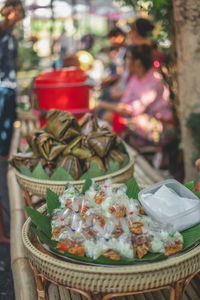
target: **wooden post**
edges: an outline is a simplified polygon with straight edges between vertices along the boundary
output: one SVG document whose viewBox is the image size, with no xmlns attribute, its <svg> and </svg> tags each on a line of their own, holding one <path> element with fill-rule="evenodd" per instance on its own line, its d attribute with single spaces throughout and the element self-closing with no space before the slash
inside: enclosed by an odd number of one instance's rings
<svg viewBox="0 0 200 300">
<path fill-rule="evenodd" d="M 185 182 L 190 181 L 197 177 L 197 171 L 193 165 L 191 159 L 196 149 L 194 145 L 190 130 L 186 128 L 186 118 L 193 112 L 200 112 L 199 100 L 200 88 L 200 50 L 200 37 L 199 33 L 200 29 L 200 1 L 192 0 L 174 0 L 173 3 L 174 21 L 176 36 L 177 62 L 179 97 L 179 112 L 181 128 L 183 148 L 184 152 Z"/>
</svg>

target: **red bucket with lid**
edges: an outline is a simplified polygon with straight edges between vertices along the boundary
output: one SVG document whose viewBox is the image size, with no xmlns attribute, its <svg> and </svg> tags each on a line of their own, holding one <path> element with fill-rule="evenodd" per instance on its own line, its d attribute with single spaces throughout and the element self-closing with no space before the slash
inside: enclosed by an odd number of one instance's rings
<svg viewBox="0 0 200 300">
<path fill-rule="evenodd" d="M 69 111 L 74 114 L 79 116 L 89 111 L 89 92 L 90 86 L 87 82 L 87 77 L 86 73 L 82 69 L 72 67 L 56 70 L 50 70 L 43 72 L 36 77 L 34 81 L 34 91 L 37 97 L 37 105 L 39 110 L 47 111 L 52 108 Z"/>
</svg>

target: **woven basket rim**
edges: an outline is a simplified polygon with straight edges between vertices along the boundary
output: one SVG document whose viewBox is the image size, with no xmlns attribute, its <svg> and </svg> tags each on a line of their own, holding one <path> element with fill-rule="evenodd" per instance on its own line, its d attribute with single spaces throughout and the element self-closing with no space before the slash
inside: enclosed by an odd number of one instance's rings
<svg viewBox="0 0 200 300">
<path fill-rule="evenodd" d="M 64 186 L 68 183 L 75 184 L 75 185 L 80 184 L 78 185 L 83 185 L 85 181 L 85 179 L 81 180 L 77 180 L 69 181 L 70 180 L 63 181 L 59 181 L 47 180 L 39 179 L 27 176 L 21 173 L 16 169 L 13 166 L 16 176 L 22 179 L 27 182 L 33 183 L 47 185 L 45 184 L 52 185 Z M 114 172 L 107 175 L 106 175 L 90 178 L 96 181 L 102 181 L 108 179 L 109 176 L 114 177 L 126 172 L 130 167 L 132 167 L 135 161 L 135 158 L 131 153 L 129 149 L 126 149 L 129 156 L 129 161 L 127 165 L 119 170 Z"/>
<path fill-rule="evenodd" d="M 27 249 L 30 252 L 40 260 L 45 261 L 52 265 L 63 268 L 63 267 L 69 270 L 80 271 L 78 272 L 89 273 L 112 274 L 118 274 L 143 273 L 148 272 L 152 273 L 159 270 L 166 269 L 170 268 L 176 265 L 179 265 L 188 261 L 188 266 L 190 263 L 190 259 L 198 255 L 200 260 L 200 244 L 191 250 L 177 256 L 171 257 L 164 260 L 152 263 L 145 263 L 134 265 L 119 265 L 113 268 L 113 266 L 98 266 L 78 264 L 80 262 L 73 263 L 61 260 L 62 259 L 52 257 L 47 254 L 45 254 L 38 249 L 34 246 L 29 238 L 29 234 L 31 223 L 30 216 L 24 224 L 22 230 L 22 238 L 24 245 Z M 37 210 L 43 213 L 47 209 L 45 204 Z"/>
</svg>

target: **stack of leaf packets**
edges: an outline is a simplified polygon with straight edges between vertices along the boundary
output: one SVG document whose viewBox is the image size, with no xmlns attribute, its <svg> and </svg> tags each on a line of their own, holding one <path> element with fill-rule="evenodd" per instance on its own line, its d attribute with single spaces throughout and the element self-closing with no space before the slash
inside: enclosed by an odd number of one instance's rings
<svg viewBox="0 0 200 300">
<path fill-rule="evenodd" d="M 47 209 L 47 213 L 43 214 L 29 207 L 25 208 L 33 223 L 31 227 L 42 243 L 49 247 L 48 249 L 64 257 L 75 259 L 86 263 L 109 264 L 126 264 L 130 265 L 136 263 L 153 262 L 161 260 L 175 254 L 189 249 L 200 241 L 200 223 L 180 233 L 176 231 L 172 231 L 170 227 L 164 227 L 146 215 L 138 199 L 139 188 L 134 178 L 132 178 L 124 185 L 117 188 L 113 186 L 110 180 L 105 181 L 104 185 L 100 187 L 89 179 L 86 180 L 81 192 L 76 189 L 73 185 L 68 184 L 63 195 L 59 196 L 48 189 L 46 193 Z"/>
<path fill-rule="evenodd" d="M 107 128 L 99 126 L 96 118 L 90 113 L 85 114 L 79 121 L 70 113 L 53 109 L 48 112 L 47 117 L 47 122 L 45 127 L 39 130 L 35 130 L 30 133 L 27 138 L 29 146 L 28 153 L 17 153 L 10 161 L 11 165 L 23 174 L 29 176 L 40 179 L 61 180 L 74 180 L 97 177 L 113 173 L 127 165 L 129 161 L 129 156 L 123 143 L 116 135 Z"/>
</svg>

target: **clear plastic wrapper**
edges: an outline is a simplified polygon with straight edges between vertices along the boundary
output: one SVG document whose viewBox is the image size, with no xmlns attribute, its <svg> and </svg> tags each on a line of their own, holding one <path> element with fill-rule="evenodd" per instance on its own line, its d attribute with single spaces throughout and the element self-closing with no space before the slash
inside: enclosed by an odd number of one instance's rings
<svg viewBox="0 0 200 300">
<path fill-rule="evenodd" d="M 164 226 L 172 225 L 175 232 L 177 230 L 182 231 L 191 227 L 199 223 L 200 221 L 200 201 L 198 197 L 183 185 L 177 181 L 173 179 L 168 179 L 155 184 L 141 191 L 138 196 L 145 210 L 154 220 L 158 222 Z"/>
<path fill-rule="evenodd" d="M 142 209 L 137 200 L 129 199 L 126 193 L 126 185 L 117 188 L 113 187 L 110 178 L 100 188 L 94 181 L 84 195 L 80 194 L 70 183 L 63 195 L 58 198 L 61 204 L 60 209 L 55 210 L 52 220 L 52 226 L 53 230 L 52 235 L 59 243 L 58 247 L 59 251 L 66 251 L 80 255 L 85 255 L 96 260 L 100 256 L 104 256 L 113 260 L 130 259 L 136 257 L 142 259 L 148 252 L 159 253 L 163 253 L 168 256 L 172 255 L 182 250 L 183 244 L 183 239 L 180 233 L 172 230 L 171 226 L 160 226 L 160 224 L 154 221 L 148 216 L 142 213 Z"/>
</svg>

